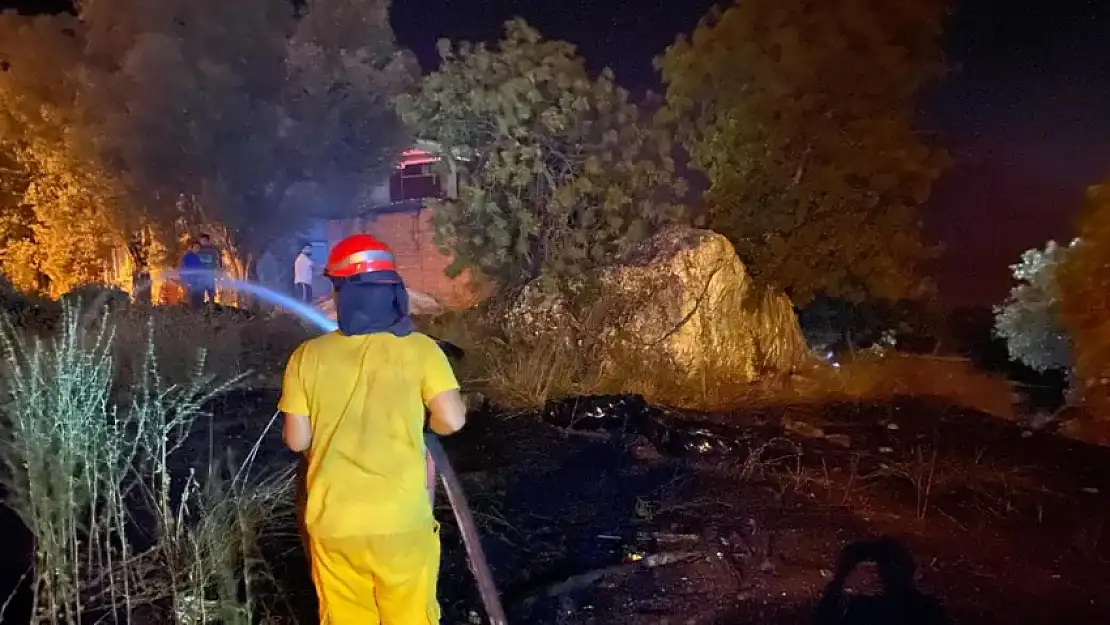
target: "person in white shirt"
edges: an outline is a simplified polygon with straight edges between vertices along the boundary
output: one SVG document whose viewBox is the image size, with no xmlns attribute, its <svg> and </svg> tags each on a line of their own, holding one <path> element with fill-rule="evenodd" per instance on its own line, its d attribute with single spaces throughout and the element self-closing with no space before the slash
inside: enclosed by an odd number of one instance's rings
<svg viewBox="0 0 1110 625">
<path fill-rule="evenodd" d="M 296 298 L 306 303 L 313 302 L 312 286 L 314 270 L 314 263 L 311 258 L 312 246 L 306 243 L 303 246 L 294 263 L 294 291 Z"/>
</svg>

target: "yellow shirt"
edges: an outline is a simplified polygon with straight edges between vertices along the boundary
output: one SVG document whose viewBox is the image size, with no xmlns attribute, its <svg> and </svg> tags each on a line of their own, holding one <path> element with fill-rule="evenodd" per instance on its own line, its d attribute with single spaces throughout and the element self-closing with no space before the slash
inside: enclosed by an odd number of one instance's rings
<svg viewBox="0 0 1110 625">
<path fill-rule="evenodd" d="M 396 533 L 416 530 L 432 521 L 432 511 L 426 487 L 425 446 L 423 436 L 426 403 L 437 394 L 458 388 L 457 380 L 443 352 L 431 338 L 417 332 L 402 338 L 388 333 L 348 336 L 335 332 L 309 340 L 297 348 L 286 366 L 279 411 L 308 416 L 313 437 L 308 452 L 306 525 L 310 535 L 333 538 Z"/>
</svg>

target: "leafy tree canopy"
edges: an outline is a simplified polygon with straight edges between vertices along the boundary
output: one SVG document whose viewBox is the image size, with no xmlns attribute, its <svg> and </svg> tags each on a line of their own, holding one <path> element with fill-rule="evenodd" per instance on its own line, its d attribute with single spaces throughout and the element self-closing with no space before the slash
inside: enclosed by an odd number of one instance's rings
<svg viewBox="0 0 1110 625">
<path fill-rule="evenodd" d="M 916 290 L 918 264 L 934 252 L 922 243 L 916 208 L 925 201 L 947 157 L 928 146 L 914 129 L 916 100 L 923 87 L 940 75 L 944 65 L 940 48 L 945 7 L 943 0 L 826 0 L 738 0 L 730 8 L 707 15 L 690 38 L 681 38 L 657 60 L 673 115 L 683 122 L 680 135 L 694 162 L 710 178 L 707 206 L 711 225 L 730 237 L 755 276 L 785 289 L 801 305 L 819 293 L 835 297 L 900 299 Z"/>
<path fill-rule="evenodd" d="M 1068 248 L 1062 248 L 1050 240 L 1043 251 L 1034 249 L 1025 251 L 1019 263 L 1011 266 L 1017 284 L 1004 304 L 995 308 L 995 334 L 1005 340 L 1011 359 L 1021 362 L 1035 371 L 1066 370 L 1070 364 L 1070 347 L 1068 338 L 1062 328 L 1059 306 L 1060 298 L 1056 274 L 1059 263 L 1066 255 Z"/>
<path fill-rule="evenodd" d="M 1080 393 L 1105 409 L 1110 407 L 1110 182 L 1089 189 L 1087 207 L 1080 220 L 1079 238 L 1059 267 L 1056 275 L 1059 285 L 1062 322 L 1073 343 L 1075 372 L 1081 383 Z"/>
<path fill-rule="evenodd" d="M 436 204 L 434 211 L 438 243 L 454 256 L 451 273 L 470 268 L 506 288 L 540 276 L 565 274 L 617 258 L 661 225 L 681 217 L 683 210 L 675 200 L 683 191 L 683 181 L 675 177 L 670 134 L 663 124 L 629 101 L 628 92 L 616 85 L 610 70 L 591 78 L 572 44 L 547 40 L 521 19 L 506 22 L 506 37 L 496 45 L 440 42 L 441 68 L 426 78 L 416 94 L 399 100 L 400 111 L 422 137 L 439 143 L 448 162 L 461 173 L 457 197 Z"/>
</svg>

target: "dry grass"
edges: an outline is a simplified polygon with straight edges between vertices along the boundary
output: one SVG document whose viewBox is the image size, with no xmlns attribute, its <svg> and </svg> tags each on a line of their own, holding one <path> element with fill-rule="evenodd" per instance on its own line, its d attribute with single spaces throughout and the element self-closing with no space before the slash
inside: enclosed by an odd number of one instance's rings
<svg viewBox="0 0 1110 625">
<path fill-rule="evenodd" d="M 971 409 L 1005 418 L 1013 418 L 1012 388 L 1004 378 L 979 370 L 966 360 L 896 353 L 889 353 L 881 356 L 863 356 L 844 363 L 839 367 L 817 367 L 793 376 L 783 382 L 777 393 L 770 393 L 772 401 L 793 398 L 794 402 L 839 400 L 880 402 L 902 397 L 940 398 L 955 406 Z"/>
<path fill-rule="evenodd" d="M 33 595 L 41 622 L 76 625 L 96 613 L 101 621 L 128 622 L 142 608 L 168 605 L 178 614 L 172 623 L 258 623 L 252 584 L 259 576 L 258 532 L 288 498 L 291 474 L 258 480 L 251 472 L 261 438 L 242 464 L 223 469 L 217 458 L 209 458 L 208 471 L 182 467 L 177 458 L 209 401 L 240 383 L 236 375 L 223 380 L 192 365 L 193 376 L 178 382 L 161 377 L 156 346 L 136 339 L 164 329 L 156 312 L 147 311 L 141 325 L 123 334 L 114 322 L 138 311 L 91 315 L 71 304 L 62 307 L 62 321 L 52 336 L 20 332 L 10 324 L 0 325 L 0 390 L 6 399 L 0 421 L 0 487 L 6 494 L 5 501 L 34 537 Z M 131 359 L 132 370 L 122 372 L 120 359 Z"/>
<path fill-rule="evenodd" d="M 424 332 L 457 345 L 466 351 L 466 356 L 457 367 L 457 375 L 468 390 L 480 392 L 499 405 L 509 408 L 523 409 L 541 406 L 549 399 L 578 394 L 587 394 L 596 389 L 600 368 L 583 356 L 582 350 L 571 349 L 571 341 L 548 336 L 525 345 L 515 344 L 502 332 L 485 321 L 479 311 L 466 311 L 420 320 L 419 324 Z"/>
<path fill-rule="evenodd" d="M 884 401 L 905 396 L 939 398 L 959 406 L 1006 418 L 1012 417 L 1012 389 L 1005 379 L 979 370 L 965 360 L 895 353 L 861 356 L 835 367 L 817 363 L 789 374 L 770 375 L 756 384 L 716 374 L 710 366 L 694 376 L 683 372 L 661 357 L 653 360 L 640 353 L 624 355 L 603 352 L 598 340 L 603 328 L 586 323 L 528 341 L 514 340 L 483 309 L 426 319 L 421 325 L 425 332 L 460 345 L 468 353 L 459 370 L 463 384 L 507 408 L 524 409 L 540 406 L 551 399 L 572 395 L 636 393 L 659 405 L 713 412 L 757 405 L 843 401 Z M 707 362 L 713 362 L 714 354 L 706 354 Z"/>
<path fill-rule="evenodd" d="M 116 356 L 122 379 L 130 379 L 129 374 L 141 366 L 149 340 L 153 341 L 163 379 L 169 384 L 181 384 L 195 377 L 200 356 L 204 356 L 204 373 L 223 378 L 245 374 L 249 384 L 271 383 L 279 377 L 287 359 L 298 344 L 310 335 L 294 318 L 284 315 L 261 314 L 248 319 L 241 310 L 225 309 L 201 313 L 177 306 L 151 307 L 133 306 L 110 313 L 117 329 Z"/>
</svg>

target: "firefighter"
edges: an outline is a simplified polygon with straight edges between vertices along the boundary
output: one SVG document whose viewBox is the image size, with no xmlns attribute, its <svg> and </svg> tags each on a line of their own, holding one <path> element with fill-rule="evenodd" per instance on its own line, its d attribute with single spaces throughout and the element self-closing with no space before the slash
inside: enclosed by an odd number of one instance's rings
<svg viewBox="0 0 1110 625">
<path fill-rule="evenodd" d="M 307 457 L 303 520 L 320 610 L 320 622 L 327 625 L 438 625 L 440 614 L 435 592 L 440 558 L 439 534 L 427 488 L 432 471 L 426 460 L 423 432 L 426 408 L 431 430 L 444 436 L 458 431 L 465 423 L 465 406 L 449 361 L 434 340 L 413 330 L 406 291 L 389 248 L 371 236 L 359 233 L 338 243 L 329 255 L 324 273 L 333 283 L 339 330 L 300 344 L 286 366 L 279 409 L 284 413 L 283 437 L 288 448 Z"/>
</svg>

